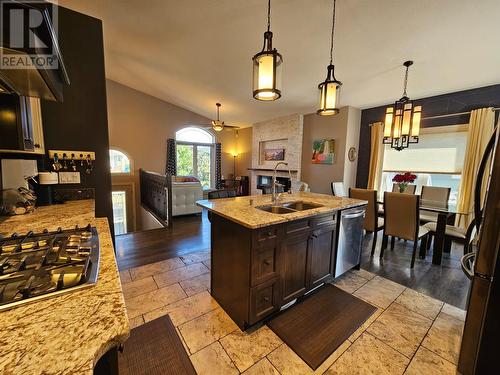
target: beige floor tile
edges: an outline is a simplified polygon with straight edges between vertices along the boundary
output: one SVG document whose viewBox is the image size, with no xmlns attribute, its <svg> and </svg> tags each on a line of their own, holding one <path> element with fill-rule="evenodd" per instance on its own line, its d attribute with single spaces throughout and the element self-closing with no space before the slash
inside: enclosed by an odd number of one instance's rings
<svg viewBox="0 0 500 375">
<path fill-rule="evenodd" d="M 201 275 L 200 275 L 190 279 L 180 282 L 181 287 L 182 287 L 188 296 L 196 294 L 205 291 L 210 290 L 210 273 L 206 273 Z"/>
<path fill-rule="evenodd" d="M 123 294 L 126 301 L 130 299 L 139 295 L 153 291 L 159 288 L 152 277 L 146 277 L 148 278 L 139 279 L 122 285 Z"/>
<path fill-rule="evenodd" d="M 371 280 L 355 292 L 354 295 L 358 296 L 371 303 L 377 306 L 385 309 L 404 291 L 405 287 L 387 279 L 377 276 Z"/>
<path fill-rule="evenodd" d="M 411 289 L 407 289 L 397 298 L 396 302 L 403 306 L 428 318 L 434 320 L 439 313 L 444 303 L 440 301 L 417 292 Z"/>
<path fill-rule="evenodd" d="M 333 284 L 343 290 L 351 294 L 358 289 L 368 282 L 368 280 L 351 271 L 345 274 L 334 280 Z"/>
<path fill-rule="evenodd" d="M 210 260 L 206 260 L 201 263 L 205 264 L 206 267 L 207 265 L 207 268 L 211 269 L 211 260 L 209 259 Z"/>
<path fill-rule="evenodd" d="M 409 359 L 404 356 L 381 341 L 364 332 L 325 373 L 329 375 L 340 374 L 350 375 L 355 374 L 371 374 L 375 375 L 394 374 L 403 374 L 408 363 Z"/>
<path fill-rule="evenodd" d="M 433 324 L 422 344 L 425 348 L 429 349 L 443 358 L 455 364 L 458 364 L 458 360 L 463 329 L 464 322 L 454 318 L 448 314 L 440 313 Z"/>
<path fill-rule="evenodd" d="M 390 307 L 383 312 L 366 331 L 406 356 L 411 359 L 432 324 L 432 320 L 412 311 L 397 303 L 392 303 Z"/>
<path fill-rule="evenodd" d="M 264 358 L 258 362 L 251 367 L 242 374 L 246 375 L 280 375 L 280 374 L 275 367 L 271 364 L 267 358 Z"/>
<path fill-rule="evenodd" d="M 174 325 L 178 326 L 188 321 L 198 317 L 219 307 L 217 303 L 207 291 L 206 291 L 159 308 L 144 314 L 144 318 L 146 322 L 150 321 L 167 314 L 169 315 Z"/>
<path fill-rule="evenodd" d="M 138 316 L 129 320 L 130 329 L 136 328 L 137 327 L 145 323 L 144 319 L 142 315 L 141 315 L 139 316 Z"/>
<path fill-rule="evenodd" d="M 194 263 L 199 263 L 205 261 L 210 260 L 211 256 L 210 250 L 208 248 L 207 250 L 198 252 L 191 253 L 180 257 L 181 260 L 187 265 Z"/>
<path fill-rule="evenodd" d="M 178 327 L 189 349 L 191 354 L 195 353 L 204 347 L 234 331 L 239 328 L 238 327 L 221 308 L 218 308 L 213 311 L 209 312 Z"/>
<path fill-rule="evenodd" d="M 262 358 L 282 344 L 282 342 L 277 335 L 266 326 L 261 326 L 261 327 L 250 332 L 244 332 L 237 330 L 234 332 L 221 339 L 220 342 L 241 373 L 245 371 Z"/>
<path fill-rule="evenodd" d="M 466 311 L 446 303 L 445 303 L 442 309 L 442 312 L 447 314 L 455 318 L 464 322 L 465 322 L 466 315 Z"/>
<path fill-rule="evenodd" d="M 377 275 L 363 269 L 357 270 L 354 269 L 349 272 L 351 272 L 368 280 L 374 279 L 373 278 Z"/>
<path fill-rule="evenodd" d="M 292 349 L 285 344 L 283 344 L 267 356 L 269 360 L 273 365 L 281 374 L 292 375 L 322 374 L 350 347 L 350 342 L 347 340 L 337 348 L 316 370 L 312 370 Z"/>
<path fill-rule="evenodd" d="M 136 280 L 150 276 L 168 271 L 185 266 L 185 264 L 178 258 L 172 258 L 166 260 L 134 268 L 131 269 L 130 272 L 132 280 Z"/>
<path fill-rule="evenodd" d="M 129 270 L 122 270 L 124 271 L 120 271 L 119 274 L 121 282 L 122 285 L 126 283 L 128 283 L 132 281 L 131 276 Z"/>
<path fill-rule="evenodd" d="M 126 307 L 130 319 L 158 308 L 172 303 L 187 297 L 187 296 L 178 283 L 167 287 L 161 288 L 132 298 L 126 301 Z"/>
<path fill-rule="evenodd" d="M 154 275 L 153 277 L 159 287 L 161 287 L 187 280 L 199 275 L 210 272 L 210 271 L 206 266 L 201 263 L 195 263 L 184 267 L 175 269 L 170 271 Z"/>
<path fill-rule="evenodd" d="M 439 375 L 457 375 L 457 366 L 450 362 L 449 362 L 421 346 L 411 361 L 404 375 L 440 374 Z"/>
<path fill-rule="evenodd" d="M 355 341 L 375 320 L 382 314 L 384 310 L 380 308 L 377 308 L 377 310 L 359 327 L 348 339 L 351 343 Z"/>
<path fill-rule="evenodd" d="M 198 375 L 225 375 L 240 374 L 222 347 L 219 342 L 215 342 L 199 351 L 190 357 L 192 363 Z"/>
</svg>

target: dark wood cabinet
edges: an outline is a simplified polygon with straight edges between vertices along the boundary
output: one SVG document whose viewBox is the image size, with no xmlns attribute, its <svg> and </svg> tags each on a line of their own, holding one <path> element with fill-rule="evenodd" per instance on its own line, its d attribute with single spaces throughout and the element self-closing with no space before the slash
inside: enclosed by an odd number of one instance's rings
<svg viewBox="0 0 500 375">
<path fill-rule="evenodd" d="M 212 261 L 211 294 L 241 329 L 245 329 L 277 311 L 284 305 L 305 294 L 323 283 L 332 276 L 335 267 L 334 263 L 336 248 L 335 244 L 336 238 L 335 234 L 337 212 L 252 230 L 216 214 L 212 214 Z"/>
</svg>

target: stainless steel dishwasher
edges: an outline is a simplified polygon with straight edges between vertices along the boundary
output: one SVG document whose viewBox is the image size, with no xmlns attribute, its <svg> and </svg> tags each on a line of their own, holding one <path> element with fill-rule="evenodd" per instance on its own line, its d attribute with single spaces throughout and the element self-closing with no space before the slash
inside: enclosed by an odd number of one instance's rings
<svg viewBox="0 0 500 375">
<path fill-rule="evenodd" d="M 335 273 L 335 277 L 339 276 L 356 266 L 360 265 L 362 246 L 365 212 L 365 206 L 344 210 L 340 212 L 338 236 L 338 241 Z"/>
</svg>

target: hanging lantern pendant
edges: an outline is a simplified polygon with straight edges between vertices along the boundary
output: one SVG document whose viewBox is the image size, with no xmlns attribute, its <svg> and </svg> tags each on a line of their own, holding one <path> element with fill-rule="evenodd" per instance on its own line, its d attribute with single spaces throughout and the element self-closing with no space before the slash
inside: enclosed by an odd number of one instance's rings
<svg viewBox="0 0 500 375">
<path fill-rule="evenodd" d="M 319 115 L 333 115 L 339 113 L 338 103 L 339 103 L 340 90 L 342 83 L 335 78 L 333 60 L 334 37 L 335 25 L 336 4 L 336 0 L 334 0 L 333 3 L 332 28 L 331 33 L 330 58 L 330 63 L 327 68 L 327 75 L 326 80 L 318 85 L 319 93 L 319 103 L 317 113 Z"/>
<path fill-rule="evenodd" d="M 408 70 L 414 61 L 407 61 L 403 64 L 406 68 L 403 96 L 395 102 L 394 106 L 387 107 L 384 124 L 384 132 L 383 143 L 392 145 L 390 147 L 399 151 L 409 147 L 409 144 L 418 143 L 422 108 L 421 106 L 414 106 L 413 101 L 408 97 L 407 92 Z"/>
<path fill-rule="evenodd" d="M 273 101 L 279 99 L 281 96 L 281 70 L 283 59 L 281 54 L 275 49 L 273 49 L 272 42 L 273 33 L 270 30 L 270 0 L 268 1 L 268 26 L 267 30 L 264 34 L 264 43 L 262 51 L 253 56 L 253 97 L 258 100 L 265 101 Z"/>
</svg>

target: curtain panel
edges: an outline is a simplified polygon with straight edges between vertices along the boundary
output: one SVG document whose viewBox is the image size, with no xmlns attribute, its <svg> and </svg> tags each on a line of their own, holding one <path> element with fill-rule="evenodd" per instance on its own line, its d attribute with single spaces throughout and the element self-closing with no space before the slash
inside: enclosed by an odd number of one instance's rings
<svg viewBox="0 0 500 375">
<path fill-rule="evenodd" d="M 167 142 L 167 147 L 166 168 L 166 173 L 174 176 L 177 174 L 176 163 L 177 165 L 176 154 L 176 143 L 175 139 L 168 139 Z"/>
<path fill-rule="evenodd" d="M 459 215 L 457 215 L 457 225 L 466 229 L 473 218 L 474 202 L 474 192 L 478 169 L 487 144 L 494 130 L 494 115 L 493 108 L 483 108 L 471 111 L 468 129 L 467 144 L 466 148 L 462 175 L 459 190 L 457 208 Z M 481 193 L 482 199 L 484 199 L 485 191 L 485 185 Z"/>
<path fill-rule="evenodd" d="M 383 165 L 384 154 L 384 150 L 383 137 L 384 126 L 382 122 L 380 122 L 371 124 L 371 145 L 370 154 L 369 175 L 368 180 L 367 189 L 380 190 L 381 181 Z"/>
<path fill-rule="evenodd" d="M 221 143 L 216 143 L 215 146 L 215 181 L 216 189 L 222 189 L 222 171 L 221 164 L 222 152 L 222 148 Z"/>
</svg>

